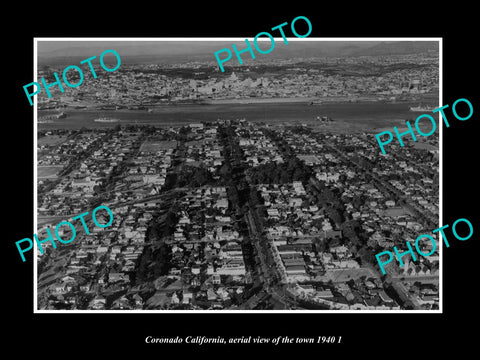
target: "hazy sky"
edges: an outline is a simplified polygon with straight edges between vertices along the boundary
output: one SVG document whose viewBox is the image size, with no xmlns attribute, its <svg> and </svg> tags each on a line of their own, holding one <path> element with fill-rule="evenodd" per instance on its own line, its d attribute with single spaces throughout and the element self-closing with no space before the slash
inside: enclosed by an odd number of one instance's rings
<svg viewBox="0 0 480 360">
<path fill-rule="evenodd" d="M 245 48 L 244 40 L 231 41 L 179 41 L 177 38 L 172 41 L 140 41 L 136 39 L 131 41 L 38 41 L 38 54 L 43 57 L 66 56 L 81 56 L 87 54 L 95 54 L 107 49 L 113 49 L 125 56 L 134 55 L 147 55 L 151 54 L 168 55 L 179 55 L 212 53 L 223 48 L 231 48 L 232 43 L 235 43 L 239 49 Z M 354 45 L 360 47 L 368 47 L 379 43 L 379 41 L 356 41 L 352 42 L 338 41 L 298 41 L 288 38 L 289 44 L 285 44 L 281 38 L 275 40 L 275 48 L 281 48 L 294 51 L 301 47 L 320 47 L 331 50 L 348 45 Z M 260 47 L 265 49 L 269 49 L 270 40 L 265 38 L 267 42 Z"/>
<path fill-rule="evenodd" d="M 80 51 L 83 55 L 87 49 L 93 50 L 100 49 L 114 49 L 126 55 L 146 54 L 163 52 L 180 54 L 187 53 L 192 53 L 205 52 L 205 48 L 209 48 L 214 46 L 219 47 L 219 44 L 226 46 L 231 45 L 231 42 L 216 42 L 216 44 L 211 42 L 191 41 L 140 41 L 137 40 L 133 41 L 42 41 L 38 42 L 38 53 L 44 55 L 51 53 L 70 55 L 78 55 Z"/>
<path fill-rule="evenodd" d="M 232 60 L 237 61 L 232 44 L 237 46 L 238 51 L 246 50 L 245 38 L 238 38 L 228 40 L 224 38 L 185 40 L 180 38 L 139 40 L 135 37 L 128 41 L 122 40 L 95 40 L 95 38 L 76 41 L 72 39 L 56 41 L 37 39 L 38 61 L 40 65 L 58 65 L 78 62 L 93 56 L 99 56 L 106 50 L 115 50 L 119 55 L 124 63 L 145 63 L 153 64 L 179 62 L 183 63 L 191 61 L 216 61 L 215 52 L 224 49 L 229 49 L 231 53 L 222 52 L 218 55 L 220 59 L 227 59 L 230 55 Z M 248 42 L 254 50 L 255 59 L 292 59 L 346 56 L 407 54 L 424 52 L 430 49 L 438 49 L 438 41 L 400 40 L 395 41 L 391 38 L 340 41 L 336 39 L 287 38 L 288 44 L 284 42 L 283 37 L 275 38 L 273 51 L 265 54 L 256 50 L 252 40 Z M 264 51 L 268 51 L 271 47 L 271 40 L 267 37 L 259 38 L 258 47 Z M 240 56 L 244 62 L 255 61 L 247 51 L 242 52 Z M 116 58 L 107 55 L 107 62 Z"/>
</svg>

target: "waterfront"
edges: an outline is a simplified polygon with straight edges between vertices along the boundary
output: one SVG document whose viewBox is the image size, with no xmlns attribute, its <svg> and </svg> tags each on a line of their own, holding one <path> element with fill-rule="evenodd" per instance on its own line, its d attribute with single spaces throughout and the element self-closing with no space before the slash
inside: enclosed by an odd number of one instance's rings
<svg viewBox="0 0 480 360">
<path fill-rule="evenodd" d="M 55 119 L 50 123 L 39 124 L 39 129 L 74 128 L 101 128 L 130 124 L 164 126 L 170 126 L 203 121 L 213 121 L 217 119 L 239 119 L 244 118 L 249 121 L 271 123 L 315 123 L 316 116 L 327 116 L 332 118 L 338 123 L 351 126 L 352 131 L 359 130 L 372 131 L 379 127 L 400 125 L 401 120 L 414 119 L 420 114 L 410 112 L 408 107 L 419 105 L 415 102 L 400 102 L 394 103 L 372 102 L 360 102 L 356 103 L 333 103 L 318 105 L 311 105 L 304 103 L 268 104 L 190 105 L 157 106 L 152 112 L 129 110 L 94 111 L 90 110 L 66 110 L 67 118 Z M 109 117 L 119 119 L 118 123 L 105 123 L 93 122 L 98 117 Z M 48 112 L 41 111 L 38 116 L 42 116 Z"/>
</svg>

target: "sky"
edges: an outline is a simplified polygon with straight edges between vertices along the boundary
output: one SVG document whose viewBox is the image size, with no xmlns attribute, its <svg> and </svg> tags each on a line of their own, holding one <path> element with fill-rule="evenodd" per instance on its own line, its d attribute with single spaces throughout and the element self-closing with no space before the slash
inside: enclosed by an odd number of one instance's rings
<svg viewBox="0 0 480 360">
<path fill-rule="evenodd" d="M 235 43 L 240 50 L 246 47 L 243 39 L 235 41 L 180 41 L 177 39 L 172 39 L 175 41 L 140 41 L 136 39 L 133 41 L 72 41 L 72 38 L 67 41 L 46 41 L 42 40 L 38 41 L 38 53 L 40 57 L 71 56 L 81 56 L 86 54 L 86 52 L 95 54 L 103 51 L 107 49 L 114 49 L 121 54 L 126 56 L 139 55 L 174 55 L 205 54 L 212 53 L 223 48 L 231 48 L 232 43 Z M 361 47 L 368 47 L 379 43 L 379 41 L 354 41 L 356 42 L 322 41 L 321 43 L 312 41 L 297 41 L 297 39 L 288 39 L 290 47 L 284 43 L 282 38 L 275 38 L 275 48 L 282 48 L 286 50 L 296 51 L 299 47 L 310 46 L 320 46 L 326 49 L 333 49 L 352 44 Z M 265 50 L 269 48 L 269 38 L 264 39 L 268 42 L 263 45 Z"/>
</svg>

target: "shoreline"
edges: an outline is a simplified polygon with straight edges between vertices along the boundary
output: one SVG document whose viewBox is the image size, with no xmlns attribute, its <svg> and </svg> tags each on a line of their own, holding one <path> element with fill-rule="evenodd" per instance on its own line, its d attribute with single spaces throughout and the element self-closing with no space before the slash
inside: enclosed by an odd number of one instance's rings
<svg viewBox="0 0 480 360">
<path fill-rule="evenodd" d="M 336 102 L 328 102 L 312 105 L 303 98 L 290 103 L 290 99 L 282 99 L 268 104 L 269 99 L 263 99 L 259 102 L 247 104 L 238 102 L 234 103 L 201 104 L 181 104 L 169 105 L 163 104 L 151 109 L 133 110 L 134 109 L 103 110 L 90 108 L 84 109 L 62 109 L 68 116 L 46 123 L 38 122 L 39 129 L 95 127 L 96 128 L 130 124 L 164 126 L 173 126 L 204 121 L 213 121 L 217 119 L 238 119 L 243 118 L 254 122 L 277 123 L 316 124 L 318 116 L 327 116 L 339 123 L 335 128 L 340 124 L 367 129 L 390 128 L 394 126 L 405 125 L 405 120 L 414 118 L 418 114 L 408 111 L 409 107 L 418 103 L 405 101 L 399 102 L 369 101 L 345 102 L 338 98 Z M 101 117 L 108 117 L 120 120 L 113 123 L 94 122 L 94 120 Z M 39 110 L 38 115 L 39 120 L 46 111 Z"/>
<path fill-rule="evenodd" d="M 177 100 L 152 104 L 132 105 L 122 105 L 117 110 L 115 105 L 86 105 L 70 104 L 60 108 L 50 108 L 40 109 L 37 111 L 44 113 L 58 111 L 120 111 L 143 112 L 149 111 L 154 112 L 156 108 L 174 108 L 180 106 L 199 106 L 232 105 L 278 104 L 306 104 L 313 106 L 347 103 L 355 104 L 372 103 L 397 104 L 406 103 L 427 102 L 438 103 L 438 99 L 433 98 L 428 96 L 420 96 L 415 99 L 401 99 L 391 100 L 372 96 L 352 97 L 343 96 L 329 97 L 288 97 L 266 98 L 250 98 L 228 99 L 212 99 L 190 100 Z"/>
</svg>

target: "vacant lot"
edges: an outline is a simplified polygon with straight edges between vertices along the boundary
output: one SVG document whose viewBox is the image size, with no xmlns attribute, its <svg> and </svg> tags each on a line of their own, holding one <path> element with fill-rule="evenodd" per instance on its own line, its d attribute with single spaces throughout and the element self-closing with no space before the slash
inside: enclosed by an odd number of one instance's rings
<svg viewBox="0 0 480 360">
<path fill-rule="evenodd" d="M 38 179 L 54 179 L 58 173 L 63 167 L 62 165 L 57 165 L 55 166 L 38 166 L 37 169 L 37 173 Z"/>
<path fill-rule="evenodd" d="M 67 138 L 66 136 L 53 135 L 49 135 L 39 138 L 38 141 L 37 140 L 38 146 L 46 145 L 51 146 L 55 146 L 65 141 Z"/>
<path fill-rule="evenodd" d="M 140 152 L 147 152 L 154 153 L 161 150 L 168 149 L 175 149 L 177 145 L 177 141 L 146 141 L 141 145 Z"/>
<path fill-rule="evenodd" d="M 346 282 L 352 279 L 354 280 L 362 277 L 363 276 L 369 277 L 378 278 L 378 275 L 376 274 L 368 268 L 361 268 L 357 269 L 340 269 L 330 270 L 326 272 L 322 279 L 318 279 L 327 282 L 331 279 L 334 283 L 339 282 Z"/>
<path fill-rule="evenodd" d="M 435 146 L 431 144 L 422 142 L 413 142 L 413 144 L 412 144 L 414 148 L 418 149 L 435 150 L 439 150 L 439 146 Z"/>
</svg>

